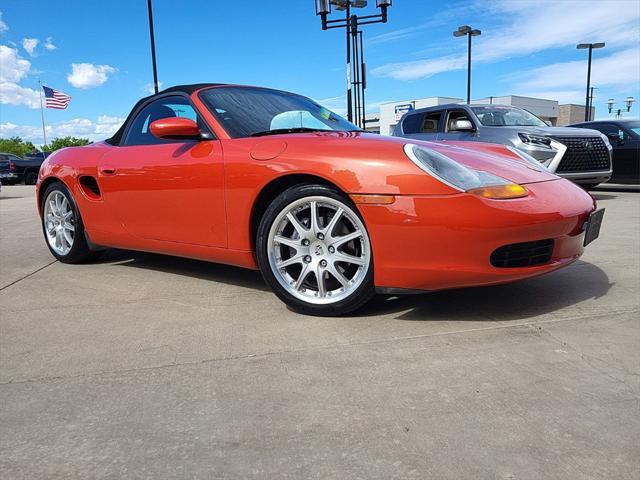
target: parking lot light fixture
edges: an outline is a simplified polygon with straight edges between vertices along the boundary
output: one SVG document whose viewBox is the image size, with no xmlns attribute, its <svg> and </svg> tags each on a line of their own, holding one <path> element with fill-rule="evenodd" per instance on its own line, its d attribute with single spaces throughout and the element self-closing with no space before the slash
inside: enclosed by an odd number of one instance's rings
<svg viewBox="0 0 640 480">
<path fill-rule="evenodd" d="M 463 25 L 453 32 L 453 37 L 461 37 L 466 35 L 468 38 L 468 52 L 467 81 L 467 104 L 471 103 L 470 102 L 471 86 L 471 53 L 472 37 L 481 35 L 481 30 L 477 29 L 474 29 L 468 25 Z"/>
<path fill-rule="evenodd" d="M 608 112 L 611 113 L 612 113 L 613 106 L 615 103 L 614 99 L 608 99 L 607 104 L 608 108 Z"/>
<path fill-rule="evenodd" d="M 631 109 L 632 105 L 633 104 L 635 100 L 632 96 L 628 96 L 625 101 L 626 107 L 627 107 L 627 111 L 628 113 Z"/>
<path fill-rule="evenodd" d="M 364 15 L 360 16 L 351 14 L 352 9 L 363 8 L 368 4 L 368 0 L 315 0 L 316 15 L 321 17 L 323 30 L 339 28 L 345 28 L 346 34 L 347 80 L 347 119 L 364 128 L 366 111 L 364 98 L 366 86 L 366 67 L 363 52 L 363 31 L 359 28 L 363 25 L 387 22 L 388 9 L 392 4 L 392 0 L 376 0 L 376 7 L 380 9 L 380 13 L 376 15 Z M 338 11 L 345 11 L 345 17 L 336 19 L 328 19 L 332 6 Z"/>
<path fill-rule="evenodd" d="M 589 122 L 590 118 L 590 113 L 591 107 L 589 95 L 590 91 L 590 79 L 591 73 L 592 53 L 593 49 L 597 49 L 606 47 L 604 42 L 599 42 L 597 43 L 581 43 L 576 46 L 577 49 L 588 49 L 588 56 L 587 79 L 586 95 L 585 106 L 585 115 L 584 120 Z"/>
</svg>

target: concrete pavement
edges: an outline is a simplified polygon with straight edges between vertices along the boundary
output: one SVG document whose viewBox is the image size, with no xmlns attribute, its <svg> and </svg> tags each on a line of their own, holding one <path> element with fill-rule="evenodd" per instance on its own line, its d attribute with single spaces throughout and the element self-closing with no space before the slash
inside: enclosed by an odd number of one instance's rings
<svg viewBox="0 0 640 480">
<path fill-rule="evenodd" d="M 582 260 L 562 271 L 516 284 L 397 298 L 379 298 L 364 310 L 343 319 L 308 318 L 291 312 L 268 291 L 257 272 L 152 254 L 113 251 L 95 264 L 71 266 L 54 262 L 42 239 L 31 186 L 2 187 L 0 204 L 0 478 L 209 478 L 464 479 L 636 479 L 640 477 L 640 298 L 640 194 L 598 191 L 595 196 L 607 210 L 601 238 L 591 245 Z"/>
</svg>

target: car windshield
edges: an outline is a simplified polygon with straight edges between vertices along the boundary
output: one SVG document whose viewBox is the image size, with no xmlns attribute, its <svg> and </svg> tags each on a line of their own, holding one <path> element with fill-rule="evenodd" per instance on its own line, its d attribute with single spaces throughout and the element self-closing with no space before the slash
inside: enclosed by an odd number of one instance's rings
<svg viewBox="0 0 640 480">
<path fill-rule="evenodd" d="M 480 121 L 484 126 L 526 126 L 547 127 L 547 124 L 531 113 L 523 109 L 513 107 L 489 105 L 485 106 L 472 107 L 472 109 Z"/>
<path fill-rule="evenodd" d="M 358 127 L 308 98 L 291 93 L 261 88 L 245 87 L 218 87 L 205 90 L 199 96 L 232 138 L 236 138 L 283 133 L 300 133 L 312 131 L 361 131 Z"/>
<path fill-rule="evenodd" d="M 633 121 L 626 124 L 627 128 L 636 136 L 636 138 L 640 137 L 640 121 Z"/>
</svg>

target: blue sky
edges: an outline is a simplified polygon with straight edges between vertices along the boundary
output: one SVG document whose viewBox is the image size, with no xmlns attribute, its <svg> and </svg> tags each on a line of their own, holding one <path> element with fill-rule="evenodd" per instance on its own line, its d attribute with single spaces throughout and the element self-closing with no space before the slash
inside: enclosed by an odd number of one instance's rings
<svg viewBox="0 0 640 480">
<path fill-rule="evenodd" d="M 452 38 L 452 31 L 464 23 L 483 30 L 474 47 L 473 98 L 511 94 L 539 96 L 567 103 L 583 103 L 586 71 L 586 52 L 574 49 L 577 43 L 606 41 L 606 48 L 595 52 L 592 81 L 596 89 L 597 118 L 608 117 L 605 101 L 613 97 L 620 108 L 628 95 L 640 100 L 640 3 L 635 0 L 584 1 L 507 0 L 434 2 L 423 0 L 396 0 L 389 12 L 389 24 L 365 27 L 365 55 L 369 70 L 368 107 L 374 111 L 378 102 L 437 96 L 465 97 L 466 46 L 464 39 Z M 100 140 L 115 130 L 138 98 L 145 95 L 151 81 L 146 0 L 67 0 L 63 1 L 3 0 L 0 6 L 0 136 L 20 135 L 41 144 L 38 80 L 73 97 L 68 111 L 46 110 L 49 136 L 74 135 Z M 261 85 L 298 92 L 321 101 L 338 112 L 344 111 L 345 67 L 344 30 L 322 31 L 311 0 L 235 1 L 154 0 L 154 7 L 159 77 L 164 86 L 205 81 Z M 375 0 L 371 0 L 365 12 L 375 13 Z M 638 101 L 629 116 L 638 117 Z"/>
</svg>

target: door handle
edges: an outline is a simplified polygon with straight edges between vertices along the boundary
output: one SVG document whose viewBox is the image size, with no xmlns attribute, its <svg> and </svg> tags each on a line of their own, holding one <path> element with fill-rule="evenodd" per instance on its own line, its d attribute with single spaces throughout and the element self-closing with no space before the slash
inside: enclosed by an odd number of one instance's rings
<svg viewBox="0 0 640 480">
<path fill-rule="evenodd" d="M 113 175 L 117 172 L 116 171 L 115 167 L 108 166 L 104 166 L 99 168 L 99 172 L 104 175 Z"/>
</svg>

